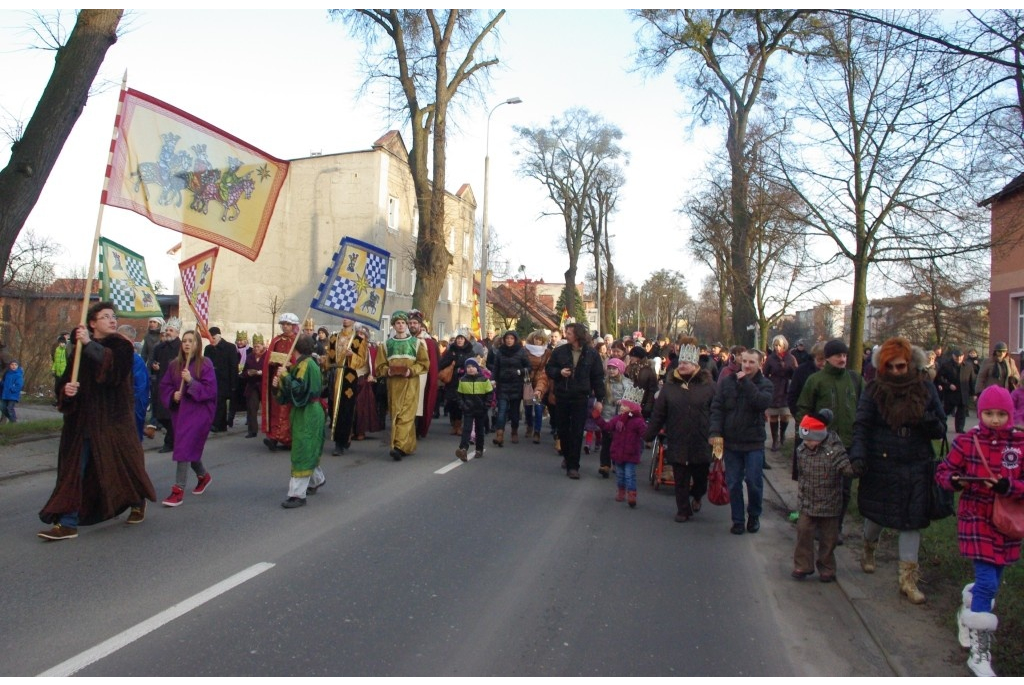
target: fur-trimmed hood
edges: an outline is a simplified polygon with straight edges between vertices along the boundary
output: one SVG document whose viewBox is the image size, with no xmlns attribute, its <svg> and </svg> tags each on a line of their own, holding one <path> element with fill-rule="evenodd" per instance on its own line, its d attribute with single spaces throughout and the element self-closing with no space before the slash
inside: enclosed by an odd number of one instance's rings
<svg viewBox="0 0 1024 685">
<path fill-rule="evenodd" d="M 920 370 L 925 370 L 928 366 L 927 356 L 923 349 L 915 345 L 911 345 L 912 359 L 910 361 L 911 367 Z M 876 345 L 872 352 L 871 359 L 871 365 L 878 370 L 880 374 L 884 371 L 879 366 L 881 346 Z"/>
</svg>

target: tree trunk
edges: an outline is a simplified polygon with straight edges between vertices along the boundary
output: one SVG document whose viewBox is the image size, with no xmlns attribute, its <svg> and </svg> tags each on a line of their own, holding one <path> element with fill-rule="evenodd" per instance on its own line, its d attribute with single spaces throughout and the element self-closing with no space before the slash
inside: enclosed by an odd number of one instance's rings
<svg viewBox="0 0 1024 685">
<path fill-rule="evenodd" d="M 863 353 L 863 332 L 868 300 L 866 292 L 866 288 L 868 277 L 868 260 L 859 254 L 854 264 L 853 298 L 851 308 L 851 315 L 849 335 L 849 348 L 848 367 L 857 372 L 862 371 Z"/>
<path fill-rule="evenodd" d="M 0 172 L 0 273 L 4 273 L 13 246 L 24 224 L 34 207 L 66 141 L 86 104 L 90 88 L 109 48 L 117 39 L 116 32 L 123 10 L 119 9 L 102 10 L 86 9 L 80 11 L 76 24 L 65 44 L 57 50 L 54 69 L 22 137 L 12 145 L 12 153 L 8 166 Z"/>
<path fill-rule="evenodd" d="M 746 125 L 746 117 L 738 112 L 730 129 L 727 144 L 730 159 L 731 173 L 730 199 L 733 222 L 731 240 L 732 328 L 733 341 L 749 347 L 754 344 L 753 329 L 747 327 L 757 325 L 754 305 L 754 287 L 751 279 L 749 250 L 750 218 L 747 194 L 749 180 L 743 153 Z"/>
</svg>

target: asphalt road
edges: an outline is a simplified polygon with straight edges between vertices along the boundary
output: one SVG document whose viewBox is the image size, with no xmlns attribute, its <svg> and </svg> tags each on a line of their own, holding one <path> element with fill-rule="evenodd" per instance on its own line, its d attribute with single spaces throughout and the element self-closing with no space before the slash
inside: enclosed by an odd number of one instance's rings
<svg viewBox="0 0 1024 685">
<path fill-rule="evenodd" d="M 53 472 L 0 481 L 0 645 L 0 675 L 71 674 L 90 676 L 742 676 L 889 675 L 893 674 L 849 603 L 835 586 L 789 580 L 793 539 L 781 512 L 766 515 L 759 535 L 730 536 L 728 510 L 709 505 L 689 524 L 675 524 L 672 494 L 654 491 L 642 479 L 637 510 L 613 501 L 614 485 L 596 476 L 596 456 L 585 457 L 581 481 L 565 479 L 550 443 L 489 446 L 484 460 L 456 461 L 443 418 L 416 454 L 396 464 L 377 439 L 355 444 L 350 453 L 322 460 L 329 481 L 304 509 L 282 510 L 289 472 L 287 453 L 271 453 L 237 429 L 209 440 L 205 460 L 215 480 L 205 495 L 191 495 L 175 510 L 151 505 L 145 523 L 134 527 L 117 520 L 81 530 L 78 540 L 44 544 L 33 535 L 42 527 L 36 515 L 53 485 Z M 146 464 L 161 499 L 169 492 L 174 470 L 169 456 L 148 451 Z"/>
</svg>

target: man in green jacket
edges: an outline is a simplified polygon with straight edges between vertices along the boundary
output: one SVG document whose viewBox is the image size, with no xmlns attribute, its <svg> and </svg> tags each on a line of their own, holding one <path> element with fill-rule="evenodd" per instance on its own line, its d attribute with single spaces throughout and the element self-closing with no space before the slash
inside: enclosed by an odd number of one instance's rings
<svg viewBox="0 0 1024 685">
<path fill-rule="evenodd" d="M 841 339 L 833 339 L 826 343 L 824 348 L 825 366 L 809 377 L 798 399 L 796 421 L 798 425 L 804 416 L 827 408 L 834 414 L 830 427 L 837 433 L 846 449 L 851 450 L 853 439 L 853 429 L 858 401 L 864 388 L 863 377 L 847 368 L 849 348 Z M 843 477 L 843 518 L 848 507 L 851 495 L 852 478 Z M 840 532 L 843 525 L 840 519 Z"/>
</svg>

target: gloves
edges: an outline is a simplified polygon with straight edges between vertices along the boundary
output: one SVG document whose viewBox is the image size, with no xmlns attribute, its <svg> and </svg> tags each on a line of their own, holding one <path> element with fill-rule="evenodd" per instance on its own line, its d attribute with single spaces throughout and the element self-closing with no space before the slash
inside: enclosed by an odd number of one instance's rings
<svg viewBox="0 0 1024 685">
<path fill-rule="evenodd" d="M 724 452 L 724 438 L 720 437 L 711 437 L 708 442 L 712 447 L 712 454 L 715 459 L 722 459 Z"/>
<path fill-rule="evenodd" d="M 991 487 L 992 491 L 996 493 L 1002 495 L 1006 495 L 1009 491 L 1010 487 L 1010 483 L 1007 477 L 1002 477 Z"/>
</svg>

